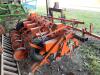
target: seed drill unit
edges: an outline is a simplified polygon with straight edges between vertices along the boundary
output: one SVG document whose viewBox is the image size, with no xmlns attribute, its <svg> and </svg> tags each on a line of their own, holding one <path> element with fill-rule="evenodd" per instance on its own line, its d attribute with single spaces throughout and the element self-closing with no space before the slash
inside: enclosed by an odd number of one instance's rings
<svg viewBox="0 0 100 75">
<path fill-rule="evenodd" d="M 80 29 L 75 27 L 79 24 L 84 24 L 84 22 L 82 22 L 75 20 L 67 20 L 62 18 L 46 17 L 37 15 L 39 14 L 33 13 L 27 18 L 27 19 L 22 22 L 17 23 L 16 28 L 11 30 L 10 33 L 11 42 L 12 48 L 14 52 L 13 56 L 15 60 L 20 62 L 22 60 L 29 58 L 32 60 L 33 60 L 33 66 L 31 68 L 33 73 L 40 67 L 45 64 L 48 64 L 52 62 L 53 61 L 59 60 L 62 56 L 67 56 L 67 55 L 71 56 L 71 55 L 74 51 L 74 49 L 78 47 L 80 44 L 80 42 L 84 42 L 88 40 L 89 39 L 85 37 L 85 35 L 94 37 L 98 39 L 100 39 L 100 37 L 91 33 L 93 28 L 93 27 L 92 23 L 90 26 L 90 30 L 89 32 L 84 28 Z M 61 23 L 57 23 L 57 24 L 50 21 L 51 19 L 54 20 L 54 19 L 63 21 L 72 23 L 70 25 L 66 25 Z M 81 32 L 82 34 L 82 36 L 77 34 Z"/>
</svg>

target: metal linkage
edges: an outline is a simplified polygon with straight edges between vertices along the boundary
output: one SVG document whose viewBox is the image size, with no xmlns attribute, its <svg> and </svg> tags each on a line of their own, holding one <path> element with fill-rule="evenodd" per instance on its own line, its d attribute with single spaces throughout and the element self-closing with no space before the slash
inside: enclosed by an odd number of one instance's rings
<svg viewBox="0 0 100 75">
<path fill-rule="evenodd" d="M 2 35 L 2 42 L 3 52 L 1 56 L 1 75 L 21 75 L 18 67 L 18 63 L 14 60 L 13 55 L 13 51 L 11 47 L 10 40 L 10 38 L 6 36 Z"/>
</svg>

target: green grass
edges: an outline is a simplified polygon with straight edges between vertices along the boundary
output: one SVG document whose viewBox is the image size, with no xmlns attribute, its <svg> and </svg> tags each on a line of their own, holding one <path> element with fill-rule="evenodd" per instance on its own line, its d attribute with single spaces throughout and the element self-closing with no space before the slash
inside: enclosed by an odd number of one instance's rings
<svg viewBox="0 0 100 75">
<path fill-rule="evenodd" d="M 85 22 L 85 26 L 88 27 L 89 27 L 90 23 L 93 23 L 94 25 L 94 33 L 97 33 L 97 35 L 99 31 L 100 32 L 99 28 L 100 30 L 100 12 L 84 11 L 80 10 L 67 10 L 66 14 L 66 18 L 70 19 L 75 18 L 77 19 Z"/>
<path fill-rule="evenodd" d="M 66 9 L 65 15 L 66 13 L 66 19 L 77 19 L 81 21 L 84 21 L 85 23 L 85 25 L 88 29 L 91 22 L 92 23 L 94 24 L 94 33 L 99 34 L 100 36 L 100 12 L 87 11 L 83 10 L 76 10 Z M 41 15 L 46 15 L 46 11 L 45 8 L 41 7 L 38 7 L 36 11 L 37 12 Z M 60 16 L 61 15 L 56 14 L 55 16 L 58 16 L 56 15 Z"/>
</svg>

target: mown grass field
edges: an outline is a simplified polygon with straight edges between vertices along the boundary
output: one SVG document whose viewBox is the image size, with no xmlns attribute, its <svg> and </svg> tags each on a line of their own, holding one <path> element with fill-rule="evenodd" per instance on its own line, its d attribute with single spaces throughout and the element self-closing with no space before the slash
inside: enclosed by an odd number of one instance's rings
<svg viewBox="0 0 100 75">
<path fill-rule="evenodd" d="M 76 18 L 77 19 L 85 22 L 86 27 L 89 27 L 90 23 L 93 23 L 94 25 L 94 33 L 97 33 L 97 35 L 100 31 L 100 12 L 87 11 L 79 10 L 67 10 L 66 14 L 66 18 Z"/>
<path fill-rule="evenodd" d="M 85 23 L 85 25 L 88 29 L 91 22 L 92 23 L 94 24 L 94 33 L 100 35 L 100 12 L 89 11 L 85 10 L 78 10 L 70 9 L 66 9 L 65 15 L 66 13 L 66 19 L 77 19 L 81 21 L 84 21 Z M 38 7 L 36 11 L 40 14 L 42 15 L 46 15 L 46 11 L 45 8 L 41 7 Z M 55 14 L 56 16 L 58 15 L 56 14 Z M 58 16 L 60 16 L 59 13 Z"/>
</svg>

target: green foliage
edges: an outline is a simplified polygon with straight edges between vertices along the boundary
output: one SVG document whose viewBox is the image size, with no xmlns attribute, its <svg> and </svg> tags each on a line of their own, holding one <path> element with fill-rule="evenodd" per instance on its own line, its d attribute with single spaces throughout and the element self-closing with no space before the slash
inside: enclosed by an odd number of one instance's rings
<svg viewBox="0 0 100 75">
<path fill-rule="evenodd" d="M 1 3 L 0 8 L 0 15 L 7 14 L 9 14 L 9 10 L 7 5 L 2 5 Z"/>
<path fill-rule="evenodd" d="M 21 5 L 9 5 L 11 13 L 12 14 L 25 14 L 25 13 Z"/>
</svg>

